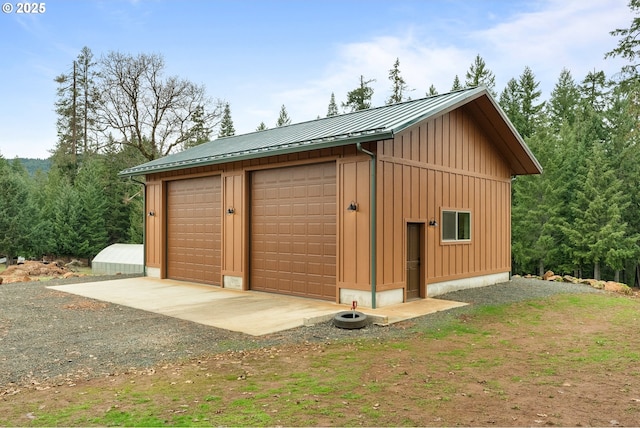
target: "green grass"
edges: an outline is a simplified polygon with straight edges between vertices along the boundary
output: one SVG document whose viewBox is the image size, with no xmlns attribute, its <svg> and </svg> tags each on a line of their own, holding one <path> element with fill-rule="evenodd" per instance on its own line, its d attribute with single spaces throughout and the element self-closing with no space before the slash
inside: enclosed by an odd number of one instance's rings
<svg viewBox="0 0 640 428">
<path fill-rule="evenodd" d="M 458 408 L 473 398 L 487 396 L 495 400 L 508 401 L 514 398 L 513 387 L 523 391 L 532 386 L 553 386 L 542 398 L 553 399 L 567 378 L 603 371 L 623 374 L 634 382 L 640 377 L 640 370 L 631 369 L 640 362 L 640 339 L 632 332 L 640 317 L 640 301 L 608 295 L 579 294 L 554 297 L 550 299 L 474 308 L 458 318 L 452 317 L 435 327 L 417 327 L 398 339 L 386 341 L 361 339 L 326 345 L 321 351 L 268 359 L 247 359 L 246 378 L 238 378 L 239 365 L 208 366 L 205 378 L 202 366 L 183 365 L 179 375 L 159 371 L 153 376 L 107 388 L 81 384 L 67 391 L 66 402 L 52 390 L 48 392 L 24 391 L 0 403 L 0 426 L 67 426 L 89 425 L 112 426 L 237 426 L 380 425 L 384 426 L 421 425 L 426 421 L 419 415 L 430 415 L 449 407 Z M 504 372 L 503 365 L 515 362 L 518 373 Z M 44 393 L 50 401 L 44 408 L 39 403 Z M 511 403 L 506 407 L 519 412 L 521 404 Z M 25 419 L 25 414 L 33 414 L 36 419 Z M 553 321 L 568 319 L 575 324 Z M 441 421 L 448 425 L 456 425 L 455 421 Z"/>
</svg>

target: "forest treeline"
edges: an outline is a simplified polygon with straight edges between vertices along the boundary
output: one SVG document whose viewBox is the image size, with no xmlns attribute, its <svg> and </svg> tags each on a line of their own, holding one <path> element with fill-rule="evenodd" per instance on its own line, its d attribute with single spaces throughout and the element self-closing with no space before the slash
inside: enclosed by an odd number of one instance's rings
<svg viewBox="0 0 640 428">
<path fill-rule="evenodd" d="M 166 76 L 163 56 L 109 52 L 96 58 L 86 46 L 65 72 L 57 77 L 57 144 L 51 151 L 51 170 L 30 175 L 19 161 L 0 160 L 0 255 L 39 258 L 45 255 L 91 258 L 111 243 L 142 243 L 143 185 L 118 178 L 118 171 L 213 139 L 235 135 L 230 102 L 210 98 L 203 87 L 178 76 Z M 640 0 L 630 0 L 631 27 L 612 30 L 612 44 L 617 46 L 603 56 L 623 58 L 628 63 L 613 77 L 595 69 L 584 76 L 573 76 L 569 69 L 562 70 L 552 91 L 544 99 L 533 71 L 527 66 L 498 92 L 493 73 L 479 54 L 462 77 L 453 76 L 450 91 L 484 85 L 492 94 L 545 170 L 542 175 L 516 177 L 512 187 L 512 256 L 514 273 L 541 273 L 549 269 L 578 276 L 621 280 L 631 284 L 640 261 L 640 147 L 638 140 L 638 122 L 640 110 L 640 73 L 636 61 L 640 53 Z M 375 81 L 359 75 L 357 86 L 339 103 L 331 92 L 327 109 L 319 117 L 370 108 Z M 397 58 L 390 71 L 387 104 L 407 101 L 410 91 Z M 292 122 L 283 104 L 274 126 L 284 126 Z M 432 84 L 424 96 L 439 94 Z M 263 121 L 255 129 L 268 129 Z"/>
</svg>

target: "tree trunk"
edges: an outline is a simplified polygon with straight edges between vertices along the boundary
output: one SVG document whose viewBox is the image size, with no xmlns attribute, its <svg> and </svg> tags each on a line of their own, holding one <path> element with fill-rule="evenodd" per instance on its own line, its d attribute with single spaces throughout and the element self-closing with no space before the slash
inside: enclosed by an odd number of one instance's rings
<svg viewBox="0 0 640 428">
<path fill-rule="evenodd" d="M 614 279 L 615 282 L 620 282 L 620 270 L 615 270 Z"/>
<path fill-rule="evenodd" d="M 594 265 L 594 279 L 596 280 L 600 280 L 600 268 L 599 261 L 596 261 Z"/>
<path fill-rule="evenodd" d="M 539 276 L 543 276 L 545 272 L 544 267 L 544 262 L 541 258 L 541 260 L 539 260 L 539 268 L 538 266 L 539 272 Z"/>
</svg>

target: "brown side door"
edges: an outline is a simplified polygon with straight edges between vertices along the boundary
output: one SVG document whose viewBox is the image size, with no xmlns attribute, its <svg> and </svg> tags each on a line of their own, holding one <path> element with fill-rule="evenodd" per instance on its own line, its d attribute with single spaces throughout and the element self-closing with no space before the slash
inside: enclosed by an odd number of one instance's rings
<svg viewBox="0 0 640 428">
<path fill-rule="evenodd" d="M 407 223 L 407 243 L 406 278 L 406 299 L 409 300 L 421 298 L 421 286 L 420 288 L 423 268 L 422 264 L 421 235 L 423 229 L 423 225 L 418 223 Z"/>
</svg>

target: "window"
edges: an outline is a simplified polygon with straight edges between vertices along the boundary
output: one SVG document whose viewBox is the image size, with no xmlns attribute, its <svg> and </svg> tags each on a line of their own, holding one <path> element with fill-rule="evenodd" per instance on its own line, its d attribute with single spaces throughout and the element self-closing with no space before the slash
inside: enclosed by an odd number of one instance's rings
<svg viewBox="0 0 640 428">
<path fill-rule="evenodd" d="M 471 213 L 464 211 L 446 211 L 442 210 L 442 241 L 469 241 L 471 238 Z"/>
</svg>

